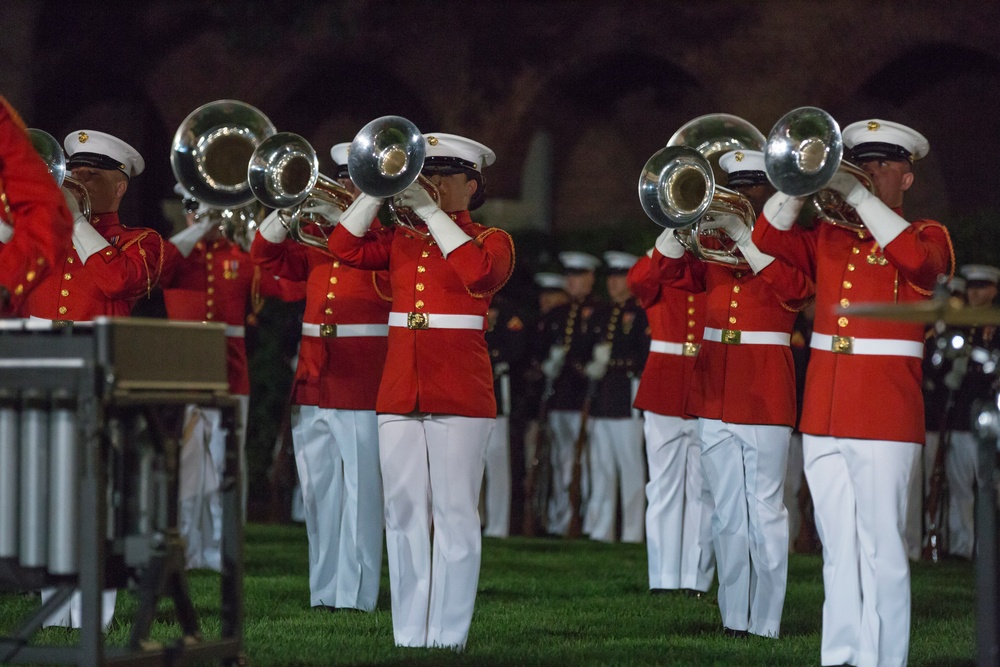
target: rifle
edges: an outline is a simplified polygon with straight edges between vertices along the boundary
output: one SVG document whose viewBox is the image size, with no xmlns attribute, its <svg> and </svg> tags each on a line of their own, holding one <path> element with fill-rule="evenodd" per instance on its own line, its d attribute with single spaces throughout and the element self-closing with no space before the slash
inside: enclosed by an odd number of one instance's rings
<svg viewBox="0 0 1000 667">
<path fill-rule="evenodd" d="M 950 430 L 948 426 L 948 416 L 953 407 L 955 392 L 960 387 L 967 368 L 968 358 L 960 356 L 954 360 L 952 369 L 945 377 L 944 381 L 947 391 L 944 406 L 939 416 L 939 444 L 936 452 L 924 505 L 924 511 L 928 533 L 921 554 L 922 559 L 939 563 L 941 556 L 941 546 L 939 518 L 941 511 L 941 499 L 946 490 L 945 463 L 946 451 L 950 443 Z"/>
<path fill-rule="evenodd" d="M 572 538 L 579 538 L 582 534 L 582 516 L 583 512 L 582 503 L 582 464 L 586 448 L 589 440 L 588 428 L 589 415 L 592 401 L 600 381 L 598 380 L 590 379 L 581 412 L 580 426 L 577 438 L 574 445 L 574 455 L 571 481 L 569 489 L 569 500 L 572 511 L 567 537 Z"/>
<path fill-rule="evenodd" d="M 540 477 L 543 482 L 547 481 L 547 467 L 549 452 L 548 405 L 554 391 L 554 378 L 546 377 L 545 387 L 540 398 L 539 408 L 535 421 L 535 429 L 525 440 L 525 455 L 526 469 L 523 483 L 524 499 L 522 515 L 522 535 L 533 536 L 537 535 L 544 515 L 548 491 L 547 484 L 542 484 L 540 489 L 536 489 Z"/>
</svg>

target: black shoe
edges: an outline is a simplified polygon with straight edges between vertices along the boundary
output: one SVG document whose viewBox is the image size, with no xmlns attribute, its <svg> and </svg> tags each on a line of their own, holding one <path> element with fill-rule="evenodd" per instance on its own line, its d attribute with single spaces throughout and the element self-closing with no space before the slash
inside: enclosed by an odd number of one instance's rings
<svg viewBox="0 0 1000 667">
<path fill-rule="evenodd" d="M 701 591 L 694 589 L 683 589 L 683 593 L 685 597 L 689 598 L 698 599 L 705 598 L 706 592 Z"/>
<path fill-rule="evenodd" d="M 745 630 L 737 630 L 723 627 L 723 634 L 728 637 L 735 638 L 746 638 L 749 636 L 749 632 Z"/>
<path fill-rule="evenodd" d="M 323 605 L 312 606 L 312 610 L 316 611 L 332 613 L 339 611 L 339 609 L 333 606 Z"/>
</svg>

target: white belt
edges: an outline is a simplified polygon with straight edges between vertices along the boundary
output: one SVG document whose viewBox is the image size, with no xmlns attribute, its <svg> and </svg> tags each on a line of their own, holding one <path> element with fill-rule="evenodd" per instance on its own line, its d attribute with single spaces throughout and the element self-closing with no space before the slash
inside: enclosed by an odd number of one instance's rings
<svg viewBox="0 0 1000 667">
<path fill-rule="evenodd" d="M 27 320 L 23 320 L 24 324 L 24 329 L 29 330 L 48 330 L 70 325 L 77 327 L 90 327 L 94 325 L 93 321 L 51 320 L 34 316 L 30 316 Z"/>
<path fill-rule="evenodd" d="M 237 337 L 241 338 L 245 337 L 245 327 L 241 325 L 225 325 L 225 336 L 230 337 Z"/>
<path fill-rule="evenodd" d="M 442 314 L 437 314 L 414 312 L 407 313 L 401 312 L 390 312 L 388 323 L 390 327 L 403 327 L 411 329 L 427 329 L 431 328 L 452 329 L 464 329 L 483 330 L 483 317 L 474 315 Z"/>
<path fill-rule="evenodd" d="M 657 340 L 652 340 L 650 344 L 650 352 L 672 355 L 692 357 L 697 355 L 700 348 L 700 344 L 687 342 L 685 343 L 680 343 Z"/>
<path fill-rule="evenodd" d="M 924 345 L 920 342 L 909 340 L 861 338 L 822 334 L 813 332 L 810 344 L 811 348 L 844 354 L 891 356 L 902 356 L 922 359 L 924 355 Z"/>
<path fill-rule="evenodd" d="M 790 342 L 790 334 L 781 332 L 759 331 L 744 331 L 727 329 L 723 330 L 706 327 L 704 331 L 704 340 L 736 345 L 745 344 L 789 346 Z"/>
<path fill-rule="evenodd" d="M 384 337 L 388 335 L 388 324 L 326 324 L 302 323 L 302 336 L 330 338 L 365 337 Z"/>
</svg>

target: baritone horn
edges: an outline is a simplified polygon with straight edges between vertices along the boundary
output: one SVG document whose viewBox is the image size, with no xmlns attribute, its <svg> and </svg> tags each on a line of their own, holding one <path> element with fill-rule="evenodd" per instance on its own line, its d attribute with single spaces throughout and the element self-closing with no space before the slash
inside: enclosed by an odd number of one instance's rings
<svg viewBox="0 0 1000 667">
<path fill-rule="evenodd" d="M 372 121 L 362 128 L 353 140 L 348 153 L 348 170 L 351 179 L 359 190 L 371 196 L 390 199 L 388 205 L 394 222 L 427 239 L 428 234 L 415 228 L 421 221 L 411 210 L 399 204 L 395 198 L 414 182 L 419 182 L 428 192 L 435 202 L 439 202 L 439 194 L 435 185 L 421 173 L 426 156 L 426 141 L 413 122 L 399 116 L 383 116 Z"/>
<path fill-rule="evenodd" d="M 657 224 L 674 230 L 679 242 L 690 252 L 701 260 L 737 267 L 746 267 L 746 262 L 728 235 L 711 225 L 725 216 L 734 217 L 752 230 L 756 215 L 750 202 L 736 191 L 717 185 L 718 161 L 724 153 L 733 150 L 762 150 L 765 138 L 753 125 L 741 118 L 728 114 L 711 114 L 696 118 L 682 126 L 670 139 L 667 146 L 653 155 L 644 166 L 639 178 L 639 198 L 644 211 Z"/>
<path fill-rule="evenodd" d="M 343 211 L 353 202 L 354 196 L 350 191 L 319 172 L 319 162 L 316 152 L 309 142 L 299 135 L 287 131 L 274 135 L 262 142 L 255 150 L 249 164 L 247 174 L 250 189 L 257 200 L 266 206 L 279 210 L 279 218 L 293 239 L 302 244 L 326 250 L 328 235 L 338 221 L 304 214 L 302 210 L 309 202 L 316 201 L 331 204 Z M 305 230 L 307 226 L 319 230 L 317 235 Z"/>
<path fill-rule="evenodd" d="M 56 139 L 50 134 L 40 129 L 28 127 L 27 132 L 32 145 L 43 161 L 59 187 L 66 186 L 75 193 L 80 205 L 81 213 L 89 221 L 91 217 L 91 204 L 89 194 L 83 185 L 79 181 L 68 175 L 67 162 L 64 150 Z"/>
<path fill-rule="evenodd" d="M 854 209 L 847 204 L 840 193 L 826 187 L 837 172 L 841 171 L 854 175 L 871 193 L 876 194 L 874 183 L 870 176 L 857 166 L 843 159 L 844 148 L 841 131 L 836 121 L 824 110 L 814 107 L 800 107 L 785 114 L 772 128 L 767 141 L 764 158 L 767 177 L 778 190 L 792 196 L 810 196 L 809 204 L 816 216 L 825 222 L 855 230 L 864 230 L 864 225 Z"/>
</svg>

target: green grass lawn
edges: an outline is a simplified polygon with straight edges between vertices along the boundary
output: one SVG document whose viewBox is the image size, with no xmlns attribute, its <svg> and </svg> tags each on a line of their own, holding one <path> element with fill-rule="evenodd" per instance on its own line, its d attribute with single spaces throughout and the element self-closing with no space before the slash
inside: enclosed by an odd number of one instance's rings
<svg viewBox="0 0 1000 667">
<path fill-rule="evenodd" d="M 645 545 L 608 545 L 585 541 L 513 538 L 508 540 L 486 539 L 476 609 L 466 651 L 460 655 L 444 650 L 397 648 L 393 646 L 387 570 L 375 613 L 312 611 L 309 607 L 305 529 L 300 526 L 249 525 L 246 537 L 246 652 L 251 665 L 524 665 L 760 665 L 768 667 L 818 665 L 822 598 L 821 559 L 817 556 L 791 556 L 781 638 L 736 640 L 721 636 L 718 610 L 712 593 L 702 600 L 676 596 L 651 596 L 647 591 Z M 974 568 L 970 563 L 914 564 L 910 665 L 973 665 L 975 656 L 975 611 Z M 192 593 L 206 637 L 218 636 L 218 576 L 207 572 L 190 573 Z M 25 596 L 0 596 L 0 632 L 10 630 L 38 599 Z M 125 645 L 128 633 L 127 619 L 136 607 L 132 595 L 121 594 L 108 644 Z M 162 602 L 153 637 L 168 641 L 177 636 L 171 602 Z M 76 632 L 50 628 L 39 633 L 37 643 L 54 644 L 76 641 Z"/>
</svg>

